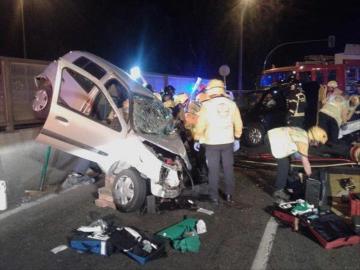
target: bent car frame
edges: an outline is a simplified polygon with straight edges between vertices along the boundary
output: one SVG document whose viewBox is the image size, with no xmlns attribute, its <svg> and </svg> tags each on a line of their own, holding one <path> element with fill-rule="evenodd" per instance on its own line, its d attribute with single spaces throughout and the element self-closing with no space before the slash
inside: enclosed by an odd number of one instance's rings
<svg viewBox="0 0 360 270">
<path fill-rule="evenodd" d="M 146 196 L 149 192 L 155 196 L 165 198 L 176 198 L 181 192 L 187 170 L 191 169 L 184 145 L 171 125 L 172 115 L 150 91 L 132 79 L 127 73 L 103 59 L 86 52 L 72 51 L 52 63 L 39 75 L 35 79 L 37 90 L 33 104 L 33 109 L 38 118 L 47 118 L 36 140 L 71 154 L 97 163 L 106 175 L 113 176 L 115 180 L 112 187 L 114 202 L 120 210 L 127 212 L 137 210 L 143 205 Z"/>
</svg>

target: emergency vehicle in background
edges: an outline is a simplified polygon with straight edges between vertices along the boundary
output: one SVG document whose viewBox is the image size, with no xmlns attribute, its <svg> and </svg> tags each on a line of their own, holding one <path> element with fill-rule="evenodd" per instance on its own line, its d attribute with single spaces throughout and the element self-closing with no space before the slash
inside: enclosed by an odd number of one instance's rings
<svg viewBox="0 0 360 270">
<path fill-rule="evenodd" d="M 313 55 L 306 57 L 304 62 L 298 62 L 293 66 L 279 67 L 275 67 L 264 71 L 260 79 L 259 86 L 262 89 L 267 88 L 278 82 L 286 80 L 290 75 L 295 74 L 297 79 L 302 83 L 305 83 L 314 81 L 320 84 L 325 84 L 330 81 L 333 80 L 337 81 L 340 89 L 345 91 L 345 94 L 350 95 L 356 93 L 356 84 L 360 79 L 360 44 L 347 44 L 343 53 L 338 53 L 333 56 L 319 55 Z"/>
<path fill-rule="evenodd" d="M 286 125 L 286 91 L 282 91 L 287 88 L 288 78 L 295 77 L 299 81 L 306 96 L 307 104 L 305 111 L 305 129 L 317 124 L 318 102 L 320 84 L 326 85 L 330 81 L 337 81 L 340 89 L 345 91 L 346 96 L 356 94 L 357 90 L 357 84 L 360 79 L 360 44 L 347 44 L 343 53 L 338 53 L 333 56 L 317 55 L 307 56 L 303 62 L 297 62 L 294 66 L 278 67 L 274 67 L 263 72 L 257 84 L 258 90 L 253 92 L 255 93 L 255 99 L 253 93 L 242 94 L 240 101 L 240 106 L 244 123 L 244 130 L 242 138 L 246 145 L 251 146 L 256 146 L 263 143 L 265 134 L 270 129 Z"/>
</svg>

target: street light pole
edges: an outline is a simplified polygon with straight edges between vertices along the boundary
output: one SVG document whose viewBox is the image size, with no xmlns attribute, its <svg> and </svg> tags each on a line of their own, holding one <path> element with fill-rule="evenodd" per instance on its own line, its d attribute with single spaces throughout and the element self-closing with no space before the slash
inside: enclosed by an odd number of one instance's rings
<svg viewBox="0 0 360 270">
<path fill-rule="evenodd" d="M 20 8 L 21 16 L 22 28 L 22 32 L 23 48 L 23 54 L 24 58 L 27 58 L 26 40 L 25 26 L 24 15 L 24 4 L 23 0 L 20 0 Z"/>
<path fill-rule="evenodd" d="M 238 80 L 238 89 L 241 90 L 242 90 L 243 86 L 243 47 L 243 31 L 244 27 L 243 25 L 246 6 L 244 5 L 241 10 L 240 17 L 240 31 L 239 50 L 239 61 Z"/>
<path fill-rule="evenodd" d="M 254 0 L 241 0 L 240 5 L 241 10 L 240 11 L 240 31 L 239 50 L 239 61 L 238 80 L 238 86 L 239 90 L 242 90 L 243 86 L 243 46 L 244 48 L 243 44 L 244 24 L 244 19 L 245 13 L 248 7 Z"/>
<path fill-rule="evenodd" d="M 267 62 L 269 58 L 273 53 L 273 52 L 279 48 L 287 45 L 298 44 L 303 44 L 317 42 L 321 42 L 328 41 L 329 37 L 328 39 L 325 39 L 309 40 L 296 41 L 290 42 L 286 42 L 279 44 L 272 49 L 266 56 L 263 65 L 263 72 L 266 68 Z M 332 35 L 331 37 L 333 37 Z"/>
</svg>

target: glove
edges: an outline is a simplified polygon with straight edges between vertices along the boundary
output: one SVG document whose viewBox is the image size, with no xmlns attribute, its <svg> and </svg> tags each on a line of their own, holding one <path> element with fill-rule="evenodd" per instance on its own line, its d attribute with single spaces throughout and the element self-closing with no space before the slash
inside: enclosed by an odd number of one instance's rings
<svg viewBox="0 0 360 270">
<path fill-rule="evenodd" d="M 233 144 L 233 151 L 235 152 L 239 150 L 240 148 L 240 141 L 239 140 L 235 140 Z"/>
<path fill-rule="evenodd" d="M 200 150 L 200 144 L 197 140 L 196 142 L 195 140 L 194 145 L 193 147 L 195 151 L 199 152 Z"/>
</svg>

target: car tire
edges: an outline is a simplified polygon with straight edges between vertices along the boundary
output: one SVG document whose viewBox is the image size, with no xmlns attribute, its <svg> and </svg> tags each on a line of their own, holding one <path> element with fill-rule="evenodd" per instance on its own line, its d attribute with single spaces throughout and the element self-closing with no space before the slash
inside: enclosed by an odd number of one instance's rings
<svg viewBox="0 0 360 270">
<path fill-rule="evenodd" d="M 135 169 L 127 169 L 120 172 L 116 177 L 113 184 L 112 193 L 115 204 L 120 211 L 125 212 L 132 212 L 140 209 L 144 204 L 147 193 L 147 186 L 145 181 Z"/>
<path fill-rule="evenodd" d="M 51 102 L 52 96 L 52 89 L 50 88 L 43 88 L 41 89 L 36 91 L 35 94 L 32 104 L 32 109 L 37 119 L 46 119 L 49 113 L 50 109 Z"/>
<path fill-rule="evenodd" d="M 250 124 L 246 129 L 244 133 L 244 141 L 247 146 L 253 147 L 261 145 L 264 141 L 265 131 L 264 127 L 260 124 Z"/>
</svg>

